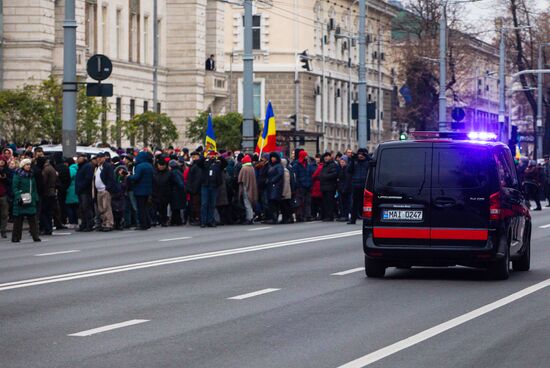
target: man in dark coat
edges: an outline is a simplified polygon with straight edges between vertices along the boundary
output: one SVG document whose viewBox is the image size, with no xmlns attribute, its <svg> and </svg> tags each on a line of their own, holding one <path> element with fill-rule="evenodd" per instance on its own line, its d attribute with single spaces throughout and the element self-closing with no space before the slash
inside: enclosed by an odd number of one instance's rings
<svg viewBox="0 0 550 368">
<path fill-rule="evenodd" d="M 41 156 L 37 161 L 38 166 L 42 168 L 41 174 L 42 188 L 43 192 L 42 193 L 40 210 L 39 223 L 40 230 L 42 235 L 52 235 L 53 227 L 52 222 L 57 200 L 57 173 L 51 163 L 50 159 Z"/>
<path fill-rule="evenodd" d="M 137 156 L 135 160 L 135 167 L 134 174 L 128 177 L 128 179 L 132 184 L 133 191 L 137 202 L 139 221 L 139 230 L 148 230 L 151 226 L 151 222 L 149 217 L 148 208 L 149 197 L 151 196 L 153 187 L 153 176 L 154 170 L 152 165 L 150 162 L 150 155 L 148 152 L 142 151 Z"/>
<path fill-rule="evenodd" d="M 217 152 L 213 151 L 209 151 L 207 157 L 201 157 L 197 163 L 201 169 L 201 227 L 216 227 L 216 223 L 214 217 L 214 212 L 216 207 L 219 187 L 223 182 L 223 171 L 227 165 L 227 161 L 219 156 Z"/>
<path fill-rule="evenodd" d="M 88 232 L 93 230 L 94 220 L 92 190 L 92 184 L 94 173 L 94 168 L 91 162 L 88 161 L 86 155 L 82 154 L 77 158 L 78 170 L 75 179 L 75 191 L 78 197 L 80 212 L 82 216 L 82 220 L 78 231 Z"/>
<path fill-rule="evenodd" d="M 186 186 L 186 190 L 190 197 L 189 202 L 189 206 L 188 210 L 189 220 L 191 225 L 200 225 L 201 197 L 201 190 L 202 170 L 198 163 L 201 157 L 198 152 L 195 151 L 191 153 L 191 161 L 190 166 L 188 170 Z"/>
<path fill-rule="evenodd" d="M 368 153 L 367 149 L 362 148 L 358 150 L 357 154 L 353 156 L 348 168 L 351 175 L 352 189 L 352 205 L 351 218 L 348 224 L 355 224 L 358 217 L 362 217 L 363 196 L 366 179 L 369 167 Z"/>
<path fill-rule="evenodd" d="M 173 226 L 178 226 L 183 224 L 181 214 L 182 210 L 185 209 L 186 197 L 184 180 L 183 173 L 179 163 L 175 160 L 170 160 L 169 163 L 170 174 L 171 190 L 170 206 L 171 210 L 171 215 L 170 224 Z"/>
<path fill-rule="evenodd" d="M 336 205 L 336 201 L 335 197 L 336 193 L 338 177 L 338 166 L 334 161 L 330 153 L 327 152 L 322 156 L 323 164 L 319 178 L 320 178 L 320 188 L 322 193 L 323 203 L 323 208 L 322 212 L 323 216 L 323 221 L 334 221 L 334 214 Z"/>
<path fill-rule="evenodd" d="M 284 186 L 284 169 L 281 163 L 281 158 L 279 154 L 275 152 L 271 152 L 269 158 L 269 163 L 267 167 L 267 183 L 266 187 L 267 197 L 269 201 L 269 205 L 271 220 L 264 221 L 266 223 L 273 224 L 277 224 L 280 210 L 280 204 L 282 197 Z"/>
<path fill-rule="evenodd" d="M 345 222 L 349 220 L 350 209 L 351 203 L 351 194 L 352 190 L 351 181 L 351 174 L 348 169 L 348 165 L 349 159 L 348 155 L 344 155 L 338 160 L 339 168 L 339 172 L 337 189 L 338 193 L 339 217 L 338 221 Z"/>
<path fill-rule="evenodd" d="M 152 196 L 159 223 L 162 227 L 168 226 L 168 215 L 167 213 L 172 195 L 171 175 L 168 166 L 169 157 L 165 156 L 159 156 L 156 163 L 156 168 L 153 179 L 153 192 Z"/>
</svg>

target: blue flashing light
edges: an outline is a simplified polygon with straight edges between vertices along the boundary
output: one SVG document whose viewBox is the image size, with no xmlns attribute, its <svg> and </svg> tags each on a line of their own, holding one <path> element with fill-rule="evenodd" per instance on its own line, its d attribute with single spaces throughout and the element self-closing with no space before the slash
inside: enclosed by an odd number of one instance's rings
<svg viewBox="0 0 550 368">
<path fill-rule="evenodd" d="M 469 132 L 467 136 L 469 137 L 467 138 L 471 140 L 488 141 L 496 141 L 498 136 L 494 133 L 490 132 Z"/>
</svg>

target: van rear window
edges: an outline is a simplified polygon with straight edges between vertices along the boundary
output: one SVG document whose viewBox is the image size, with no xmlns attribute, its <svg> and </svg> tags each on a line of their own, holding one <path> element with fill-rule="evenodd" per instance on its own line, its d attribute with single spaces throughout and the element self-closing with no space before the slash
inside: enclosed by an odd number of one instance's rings
<svg viewBox="0 0 550 368">
<path fill-rule="evenodd" d="M 431 150 L 424 148 L 390 148 L 382 150 L 378 166 L 378 183 L 383 186 L 396 187 L 420 187 L 425 179 L 429 182 L 429 177 L 425 178 L 425 173 L 429 173 L 429 167 L 426 167 L 430 161 Z"/>
<path fill-rule="evenodd" d="M 434 149 L 434 161 L 438 165 L 433 172 L 435 184 L 433 185 L 445 188 L 477 188 L 487 185 L 489 181 L 489 158 L 487 149 L 472 147 L 462 147 L 458 148 Z"/>
</svg>

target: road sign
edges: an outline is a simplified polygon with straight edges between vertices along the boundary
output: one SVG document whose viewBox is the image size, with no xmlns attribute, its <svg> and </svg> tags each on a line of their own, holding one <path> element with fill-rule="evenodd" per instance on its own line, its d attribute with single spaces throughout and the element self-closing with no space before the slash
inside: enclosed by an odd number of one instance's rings
<svg viewBox="0 0 550 368">
<path fill-rule="evenodd" d="M 112 97 L 113 95 L 113 84 L 99 83 L 88 83 L 86 87 L 86 92 L 87 96 L 92 97 Z"/>
<path fill-rule="evenodd" d="M 465 113 L 464 109 L 463 109 L 459 107 L 454 107 L 451 113 L 452 119 L 459 122 L 462 121 L 464 119 L 466 114 Z"/>
<path fill-rule="evenodd" d="M 112 62 L 107 56 L 99 54 L 91 56 L 87 63 L 87 72 L 90 77 L 95 80 L 100 81 L 107 79 L 111 75 L 112 71 Z"/>
</svg>

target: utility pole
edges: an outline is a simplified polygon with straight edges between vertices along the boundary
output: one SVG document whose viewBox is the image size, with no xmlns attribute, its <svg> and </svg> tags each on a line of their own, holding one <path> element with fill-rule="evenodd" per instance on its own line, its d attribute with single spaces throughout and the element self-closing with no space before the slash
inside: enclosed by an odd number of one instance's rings
<svg viewBox="0 0 550 368">
<path fill-rule="evenodd" d="M 446 10 L 445 5 L 443 2 L 441 5 L 441 12 L 439 28 L 440 33 L 439 46 L 439 52 L 440 74 L 439 83 L 440 87 L 439 90 L 439 131 L 443 131 L 447 130 L 446 113 L 447 108 L 446 105 L 446 40 Z"/>
<path fill-rule="evenodd" d="M 325 41 L 324 30 L 321 37 L 322 53 L 322 64 L 321 87 L 321 119 L 323 138 L 323 152 L 327 151 L 326 123 L 325 111 L 326 107 L 325 99 L 326 95 L 325 88 L 325 82 L 326 78 L 325 73 Z"/>
<path fill-rule="evenodd" d="M 505 104 L 505 48 L 505 38 L 504 36 L 505 28 L 503 24 L 501 25 L 500 36 L 499 61 L 499 103 L 498 126 L 498 136 L 499 140 L 502 140 L 502 132 L 505 122 L 506 107 Z"/>
<path fill-rule="evenodd" d="M 359 69 L 358 92 L 359 105 L 358 108 L 358 123 L 357 127 L 358 131 L 358 144 L 359 148 L 367 148 L 367 89 L 366 80 L 366 23 L 366 0 L 359 0 L 359 38 L 358 36 L 359 44 Z"/>
<path fill-rule="evenodd" d="M 76 31 L 77 25 L 75 17 L 75 0 L 65 0 L 65 17 L 63 25 L 64 30 L 63 79 L 63 95 L 62 136 L 62 145 L 64 157 L 72 157 L 76 155 L 76 113 L 77 103 L 76 54 Z"/>
<path fill-rule="evenodd" d="M 352 49 L 352 34 L 348 41 L 348 107 L 347 105 L 348 111 L 348 130 L 347 134 L 348 148 L 352 148 L 351 128 L 352 124 L 352 64 L 352 53 L 351 55 Z M 351 25 L 351 19 L 350 22 Z"/>
<path fill-rule="evenodd" d="M 381 94 L 382 90 L 381 86 L 382 82 L 381 61 L 381 39 L 380 41 L 381 33 L 380 24 L 378 28 L 377 43 L 377 52 L 378 56 L 377 61 L 378 73 L 378 77 L 377 106 L 377 143 L 380 144 L 381 142 L 381 131 L 382 125 L 381 127 L 382 104 L 382 99 Z"/>
<path fill-rule="evenodd" d="M 3 69 L 3 57 L 4 43 L 3 45 L 4 37 L 3 31 L 4 27 L 4 23 L 3 16 L 4 18 L 3 9 L 3 0 L 0 0 L 0 90 L 4 89 L 3 88 L 3 80 L 4 76 Z"/>
<path fill-rule="evenodd" d="M 243 115 L 244 119 L 243 124 L 243 130 L 242 147 L 244 152 L 251 152 L 254 148 L 254 123 L 253 100 L 253 64 L 252 41 L 252 0 L 244 0 L 244 42 L 243 65 Z"/>
<path fill-rule="evenodd" d="M 537 75 L 537 120 L 536 124 L 538 133 L 537 136 L 537 157 L 542 159 L 543 155 L 543 138 L 544 134 L 543 127 L 543 74 L 539 72 Z M 543 43 L 539 44 L 538 53 L 538 62 L 537 69 L 542 71 L 543 67 L 543 63 L 542 50 L 544 46 L 550 46 L 550 43 Z M 548 127 L 545 128 L 548 129 Z"/>
<path fill-rule="evenodd" d="M 153 111 L 160 112 L 158 108 L 158 58 L 159 54 L 158 39 L 158 0 L 154 0 L 153 5 L 153 39 Z"/>
</svg>

